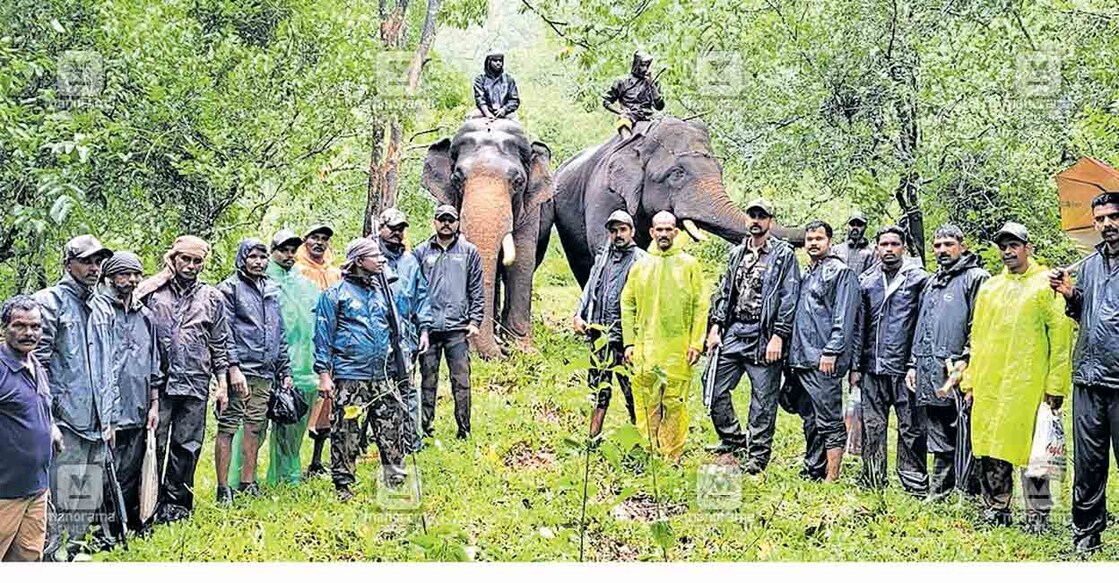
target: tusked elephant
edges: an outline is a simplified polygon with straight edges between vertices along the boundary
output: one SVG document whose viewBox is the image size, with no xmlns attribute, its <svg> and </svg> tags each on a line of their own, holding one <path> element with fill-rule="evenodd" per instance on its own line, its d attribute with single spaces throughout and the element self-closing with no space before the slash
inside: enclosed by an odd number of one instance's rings
<svg viewBox="0 0 1119 583">
<path fill-rule="evenodd" d="M 610 213 L 617 209 L 626 209 L 634 218 L 637 244 L 644 248 L 650 243 L 649 229 L 653 215 L 662 210 L 673 211 L 686 232 L 696 239 L 703 238 L 700 228 L 737 245 L 748 234 L 745 215 L 728 197 L 724 188 L 720 163 L 712 153 L 708 133 L 703 124 L 666 117 L 639 125 L 627 140 L 615 137 L 604 144 L 584 150 L 561 165 L 555 173 L 553 198 L 542 210 L 537 262 L 542 260 L 550 235 L 551 224 L 555 224 L 570 266 L 580 285 L 585 285 L 596 254 L 608 240 L 604 224 Z M 796 232 L 774 227 L 775 234 L 786 238 Z"/>
<path fill-rule="evenodd" d="M 479 334 L 472 342 L 473 348 L 484 357 L 495 357 L 501 354 L 496 335 L 495 324 L 523 348 L 531 346 L 532 321 L 531 316 L 532 282 L 540 223 L 541 204 L 551 198 L 550 150 L 544 143 L 529 141 L 519 123 L 506 119 L 470 119 L 465 122 L 452 139 L 445 138 L 428 147 L 420 184 L 443 204 L 449 204 L 459 208 L 461 233 L 477 247 L 483 263 L 485 298 L 485 318 Z"/>
</svg>

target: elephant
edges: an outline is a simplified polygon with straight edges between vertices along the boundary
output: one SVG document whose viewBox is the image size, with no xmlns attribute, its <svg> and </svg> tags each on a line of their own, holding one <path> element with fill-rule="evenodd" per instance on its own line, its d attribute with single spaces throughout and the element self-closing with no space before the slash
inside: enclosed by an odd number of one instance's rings
<svg viewBox="0 0 1119 583">
<path fill-rule="evenodd" d="M 541 206 L 552 195 L 551 152 L 542 142 L 530 142 L 520 124 L 513 119 L 467 119 L 452 139 L 445 138 L 431 145 L 426 152 L 421 185 L 442 204 L 450 204 L 460 211 L 461 234 L 478 248 L 484 276 L 485 318 L 479 334 L 471 342 L 473 350 L 487 358 L 501 356 L 496 327 L 512 338 L 521 349 L 530 349 L 532 333 L 531 306 L 533 275 L 536 267 L 534 259 L 539 231 Z"/>
<path fill-rule="evenodd" d="M 720 163 L 712 153 L 708 132 L 703 124 L 665 117 L 637 125 L 631 138 L 622 139 L 616 136 L 604 144 L 584 150 L 562 164 L 555 172 L 553 197 L 542 210 L 537 262 L 542 261 L 550 236 L 551 225 L 555 224 L 569 264 L 580 286 L 585 285 L 595 256 L 608 239 L 604 224 L 609 214 L 617 209 L 624 209 L 634 217 L 636 243 L 645 249 L 650 243 L 649 229 L 653 215 L 662 210 L 673 212 L 685 231 L 694 239 L 704 238 L 700 228 L 737 245 L 748 233 L 745 215 L 725 193 Z M 774 234 L 785 238 L 795 232 L 775 226 Z"/>
</svg>

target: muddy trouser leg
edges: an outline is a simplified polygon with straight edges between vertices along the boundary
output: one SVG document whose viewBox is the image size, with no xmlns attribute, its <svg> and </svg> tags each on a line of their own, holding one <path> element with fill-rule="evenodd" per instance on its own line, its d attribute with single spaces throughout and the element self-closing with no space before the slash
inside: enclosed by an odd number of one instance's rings
<svg viewBox="0 0 1119 583">
<path fill-rule="evenodd" d="M 925 496 L 928 492 L 927 454 L 927 440 L 925 412 L 923 407 L 915 406 L 915 396 L 905 385 L 904 375 L 888 376 L 894 396 L 893 401 L 898 424 L 897 459 L 896 463 L 899 480 L 905 490 L 913 495 Z"/>
<path fill-rule="evenodd" d="M 193 501 L 194 475 L 203 445 L 207 415 L 207 401 L 189 396 L 167 396 L 160 400 L 161 415 L 160 422 L 160 435 L 164 434 L 164 424 L 169 423 L 167 447 L 167 467 L 165 472 L 161 494 L 161 502 L 179 507 L 188 511 L 193 509 Z M 169 407 L 167 419 L 162 415 L 166 400 Z"/>
<path fill-rule="evenodd" d="M 1009 519 L 1013 484 L 1013 467 L 1009 462 L 989 457 L 979 458 L 981 490 L 983 503 L 986 510 L 991 514 L 1004 515 Z"/>
<path fill-rule="evenodd" d="M 404 469 L 405 440 L 403 432 L 404 418 L 407 414 L 405 404 L 398 401 L 396 396 L 390 393 L 377 398 L 370 406 L 368 412 L 371 423 L 373 437 L 379 452 L 385 484 L 395 487 L 403 481 Z M 389 390 L 388 384 L 377 383 L 376 392 L 381 393 Z"/>
<path fill-rule="evenodd" d="M 767 468 L 772 452 L 772 444 L 776 423 L 782 368 L 781 363 L 767 364 L 755 364 L 747 362 L 745 369 L 751 385 L 751 397 L 748 421 L 749 447 L 749 458 L 761 469 Z"/>
<path fill-rule="evenodd" d="M 587 382 L 590 389 L 595 398 L 595 408 L 607 409 L 612 396 L 612 372 L 609 368 L 613 366 L 613 352 L 610 345 L 605 345 L 598 350 L 594 350 L 592 343 L 591 354 L 591 366 L 588 371 Z"/>
<path fill-rule="evenodd" d="M 932 471 L 929 477 L 930 487 L 930 495 L 935 498 L 944 497 L 955 487 L 956 480 L 955 469 L 956 439 L 957 434 L 956 425 L 958 414 L 954 405 L 941 406 L 935 405 L 926 405 L 920 407 L 925 410 L 924 417 L 927 421 L 927 446 L 933 457 Z"/>
<path fill-rule="evenodd" d="M 60 425 L 64 450 L 53 455 L 49 472 L 51 494 L 50 498 L 53 509 L 48 518 L 48 540 L 60 541 L 64 535 L 69 542 L 67 546 L 72 549 L 76 543 L 82 541 L 90 527 L 97 523 L 98 517 L 109 504 L 97 504 L 106 502 L 104 495 L 105 443 L 99 440 L 88 440 Z"/>
<path fill-rule="evenodd" d="M 448 334 L 446 341 L 445 348 L 454 403 L 454 411 L 458 435 L 463 436 L 468 435 L 471 430 L 470 362 L 469 349 L 465 331 L 457 331 Z"/>
<path fill-rule="evenodd" d="M 744 446 L 748 443 L 750 436 L 742 432 L 738 418 L 733 406 L 731 392 L 738 384 L 747 367 L 745 361 L 741 354 L 729 354 L 721 351 L 710 374 L 714 374 L 710 413 L 712 423 L 722 443 L 735 446 Z"/>
<path fill-rule="evenodd" d="M 331 473 L 333 482 L 336 488 L 354 484 L 356 462 L 359 452 L 359 437 L 363 427 L 363 418 L 360 414 L 354 418 L 347 419 L 345 410 L 350 407 L 362 408 L 367 402 L 371 381 L 337 380 L 335 384 L 335 400 L 332 412 L 331 441 Z M 370 410 L 365 410 L 363 414 L 370 415 Z"/>
<path fill-rule="evenodd" d="M 444 349 L 444 344 L 447 332 L 429 332 L 429 346 L 427 351 L 420 355 L 422 411 L 422 430 L 425 435 L 432 435 L 435 413 L 440 363 Z"/>
<path fill-rule="evenodd" d="M 843 417 L 841 377 L 824 374 L 816 370 L 807 370 L 801 379 L 802 385 L 810 398 L 817 432 L 820 436 L 822 444 L 824 450 L 845 448 L 846 442 L 846 429 Z"/>
<path fill-rule="evenodd" d="M 822 480 L 826 473 L 826 455 L 823 438 L 818 429 L 812 400 L 803 384 L 806 376 L 810 375 L 812 371 L 808 369 L 794 369 L 790 400 L 797 413 L 802 419 L 802 427 L 806 443 L 803 469 L 802 474 L 811 479 Z"/>
<path fill-rule="evenodd" d="M 1073 391 L 1073 433 L 1074 477 L 1072 511 L 1073 537 L 1075 542 L 1102 533 L 1107 523 L 1106 490 L 1109 468 L 1109 447 L 1113 447 L 1115 454 L 1119 458 L 1119 399 L 1116 392 L 1112 389 L 1076 384 Z"/>
<path fill-rule="evenodd" d="M 867 486 L 877 489 L 885 488 L 887 484 L 887 437 L 890 406 L 893 400 L 893 396 L 889 381 L 891 377 L 867 373 L 862 379 L 860 400 L 863 439 L 862 448 L 862 479 Z"/>
<path fill-rule="evenodd" d="M 117 472 L 117 477 L 121 487 L 125 506 L 129 530 L 134 532 L 140 530 L 142 525 L 139 516 L 139 500 L 141 473 L 144 458 L 146 451 L 146 430 L 143 426 L 125 429 L 117 430 L 115 436 L 114 458 Z M 112 515 L 112 522 L 119 529 L 118 520 L 114 511 Z"/>
</svg>

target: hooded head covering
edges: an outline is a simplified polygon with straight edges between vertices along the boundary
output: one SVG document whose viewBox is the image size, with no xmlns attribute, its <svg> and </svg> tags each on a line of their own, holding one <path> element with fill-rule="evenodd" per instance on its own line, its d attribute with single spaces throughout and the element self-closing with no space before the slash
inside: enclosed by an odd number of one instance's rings
<svg viewBox="0 0 1119 583">
<path fill-rule="evenodd" d="M 484 63 L 484 68 L 485 74 L 491 77 L 495 77 L 504 72 L 502 71 L 497 71 L 492 67 L 490 62 L 492 58 L 499 58 L 504 59 L 503 53 L 499 52 L 490 52 L 485 56 Z"/>
<path fill-rule="evenodd" d="M 636 51 L 633 56 L 631 63 L 631 74 L 637 77 L 638 66 L 652 62 L 653 56 L 643 51 Z"/>
<path fill-rule="evenodd" d="M 104 260 L 101 265 L 101 271 L 102 277 L 106 279 L 115 275 L 132 272 L 136 272 L 143 273 L 143 265 L 141 260 L 136 254 L 126 251 L 118 251 L 112 256 Z"/>
<path fill-rule="evenodd" d="M 258 249 L 267 255 L 269 251 L 263 241 L 255 238 L 245 238 L 239 244 L 235 258 L 235 266 L 238 271 L 244 272 L 247 258 L 252 251 Z"/>
<path fill-rule="evenodd" d="M 174 278 L 174 257 L 184 253 L 200 257 L 204 259 L 208 256 L 210 249 L 209 244 L 201 238 L 190 235 L 184 235 L 177 238 L 170 249 L 164 254 L 164 268 L 154 276 L 145 280 L 138 285 L 134 293 L 134 297 L 142 298 L 164 286 Z"/>
</svg>

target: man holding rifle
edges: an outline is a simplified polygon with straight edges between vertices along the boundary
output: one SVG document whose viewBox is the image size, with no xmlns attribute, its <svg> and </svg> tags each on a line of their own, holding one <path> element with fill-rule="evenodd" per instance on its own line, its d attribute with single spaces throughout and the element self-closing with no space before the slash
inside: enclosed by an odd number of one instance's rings
<svg viewBox="0 0 1119 583">
<path fill-rule="evenodd" d="M 386 486 L 397 487 L 404 482 L 404 441 L 402 431 L 405 408 L 395 378 L 394 363 L 392 323 L 395 312 L 387 282 L 382 273 L 387 261 L 377 241 L 362 237 L 351 241 L 346 249 L 342 281 L 332 286 L 320 297 L 316 308 L 315 353 L 314 371 L 319 375 L 319 394 L 324 398 L 333 398 L 331 453 L 332 476 L 337 496 L 344 502 L 354 498 L 351 486 L 355 481 L 355 465 L 358 454 L 362 412 L 370 416 L 374 436 L 380 455 Z"/>
</svg>

